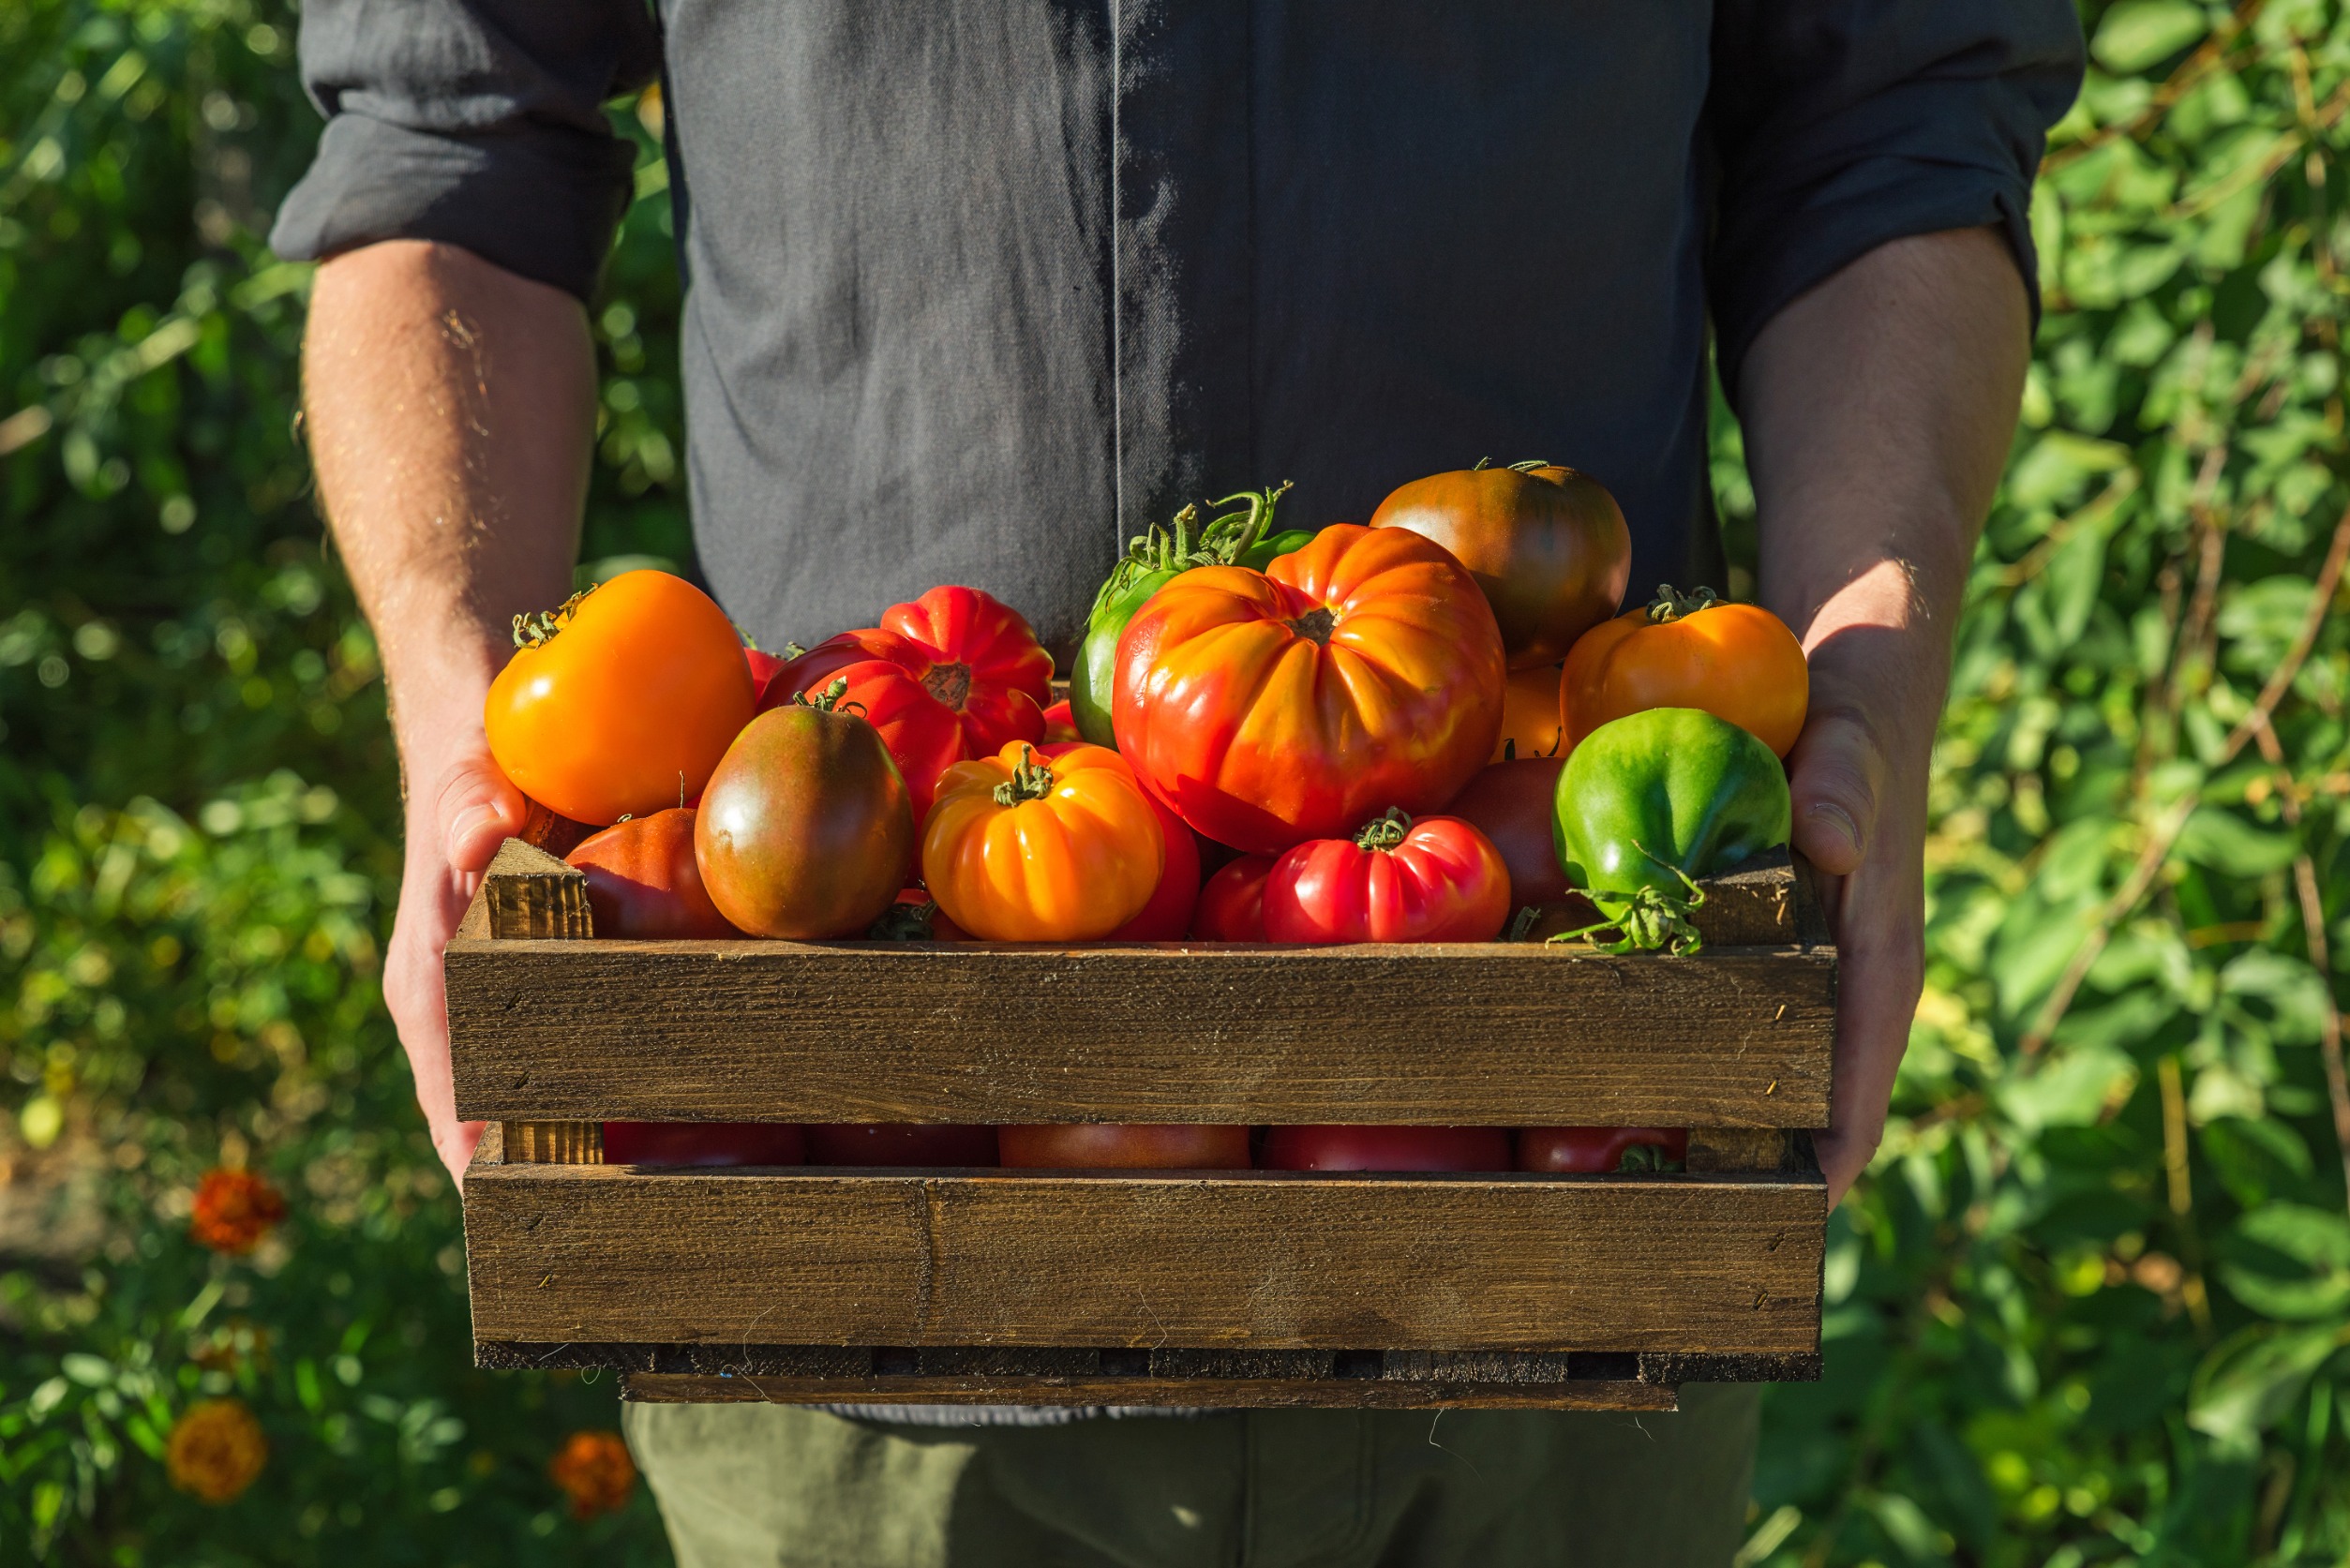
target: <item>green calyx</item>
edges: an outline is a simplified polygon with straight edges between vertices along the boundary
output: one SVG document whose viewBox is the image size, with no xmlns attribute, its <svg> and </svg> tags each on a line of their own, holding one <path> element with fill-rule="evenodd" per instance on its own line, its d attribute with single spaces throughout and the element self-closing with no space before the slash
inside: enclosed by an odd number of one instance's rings
<svg viewBox="0 0 2350 1568">
<path fill-rule="evenodd" d="M 1591 939 L 1598 933 L 1615 932 L 1613 939 L 1594 944 L 1610 953 L 1665 950 L 1681 957 L 1702 951 L 1703 937 L 1689 917 L 1706 902 L 1704 891 L 1679 868 L 1659 859 L 1636 844 L 1640 853 L 1677 878 L 1682 889 L 1676 893 L 1652 884 L 1639 887 L 1627 901 L 1594 894 L 1594 901 L 1608 918 L 1588 926 L 1552 935 L 1548 941 L 1558 944 Z"/>
<path fill-rule="evenodd" d="M 862 716 L 866 710 L 861 703 L 843 701 L 849 686 L 846 677 L 836 677 L 825 690 L 812 698 L 805 692 L 794 694 L 792 700 L 794 704 L 826 713 L 836 711 Z"/>
<path fill-rule="evenodd" d="M 1028 800 L 1041 799 L 1049 794 L 1055 785 L 1055 776 L 1049 763 L 1035 760 L 1033 750 L 1024 744 L 1021 760 L 1015 767 L 1010 779 L 995 786 L 992 792 L 993 799 L 1000 806 L 1010 807 Z"/>
<path fill-rule="evenodd" d="M 1506 465 L 1506 470 L 1522 474 L 1558 466 L 1546 459 L 1522 460 Z M 1491 466 L 1489 457 L 1480 457 L 1470 471 L 1484 471 Z"/>
<path fill-rule="evenodd" d="M 894 903 L 875 919 L 865 933 L 867 939 L 886 941 L 929 941 L 934 939 L 933 921 L 939 908 L 935 901 L 927 899 L 918 903 Z"/>
<path fill-rule="evenodd" d="M 1399 808 L 1389 808 L 1383 815 L 1369 822 L 1355 836 L 1354 841 L 1357 847 L 1368 852 L 1391 852 L 1401 844 L 1411 829 L 1413 818 Z"/>
<path fill-rule="evenodd" d="M 581 602 L 602 585 L 592 584 L 588 588 L 574 593 L 554 610 L 515 615 L 512 621 L 514 646 L 518 649 L 541 647 L 560 633 Z"/>
<path fill-rule="evenodd" d="M 1651 623 L 1669 623 L 1705 610 L 1724 602 L 1711 588 L 1700 586 L 1684 594 L 1679 592 L 1669 584 L 1660 584 L 1655 595 L 1645 608 Z"/>
</svg>

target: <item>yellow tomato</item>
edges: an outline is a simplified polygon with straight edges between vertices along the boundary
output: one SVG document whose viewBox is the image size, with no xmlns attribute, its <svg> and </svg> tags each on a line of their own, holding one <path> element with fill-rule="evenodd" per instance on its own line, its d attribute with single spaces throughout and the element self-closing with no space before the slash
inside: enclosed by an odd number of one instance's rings
<svg viewBox="0 0 2350 1568">
<path fill-rule="evenodd" d="M 954 764 L 941 775 L 922 841 L 922 872 L 928 889 L 949 919 L 975 938 L 1009 941 L 1085 941 L 1105 937 L 1133 918 L 1152 897 L 1161 873 L 1165 844 L 1157 815 L 1123 757 L 1106 748 L 1079 744 L 1047 759 L 1034 746 L 1014 741 L 994 756 Z"/>
</svg>

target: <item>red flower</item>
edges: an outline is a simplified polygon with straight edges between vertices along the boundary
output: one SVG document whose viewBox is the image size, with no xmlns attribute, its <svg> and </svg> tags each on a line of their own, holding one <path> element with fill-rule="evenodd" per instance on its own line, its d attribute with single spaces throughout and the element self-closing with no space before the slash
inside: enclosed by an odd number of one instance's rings
<svg viewBox="0 0 2350 1568">
<path fill-rule="evenodd" d="M 288 1211 L 284 1197 L 266 1180 L 242 1169 L 216 1168 L 202 1177 L 194 1199 L 189 1234 L 200 1244 L 225 1254 L 240 1255 L 250 1252 L 271 1227 L 283 1220 Z"/>
<path fill-rule="evenodd" d="M 622 1507 L 628 1500 L 636 1479 L 636 1470 L 620 1434 L 606 1430 L 576 1431 L 550 1462 L 547 1473 L 570 1499 L 572 1516 L 584 1520 Z"/>
</svg>

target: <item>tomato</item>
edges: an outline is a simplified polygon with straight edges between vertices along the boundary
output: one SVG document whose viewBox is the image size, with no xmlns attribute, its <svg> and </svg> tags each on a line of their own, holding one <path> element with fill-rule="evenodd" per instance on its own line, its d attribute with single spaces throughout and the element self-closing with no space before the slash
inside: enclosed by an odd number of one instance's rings
<svg viewBox="0 0 2350 1568">
<path fill-rule="evenodd" d="M 1627 524 L 1607 488 L 1573 469 L 1539 462 L 1450 471 L 1414 481 L 1390 493 L 1370 517 L 1371 528 L 1404 527 L 1442 544 L 1469 570 L 1492 604 L 1513 670 L 1556 665 L 1583 633 L 1614 614 L 1623 601 L 1631 564 Z"/>
<path fill-rule="evenodd" d="M 658 939 L 737 937 L 743 934 L 720 913 L 702 884 L 695 855 L 695 809 L 672 808 L 607 828 L 581 843 L 564 859 L 586 874 L 593 931 L 598 937 Z"/>
<path fill-rule="evenodd" d="M 917 826 L 926 819 L 939 774 L 956 762 L 993 755 L 1009 742 L 1042 740 L 1053 661 L 1018 613 L 978 589 L 943 586 L 884 612 L 879 628 L 841 633 L 796 659 L 777 676 L 765 699 L 766 707 L 778 707 L 798 694 L 825 690 L 834 679 L 847 679 L 846 702 L 860 705 L 892 754 L 910 791 Z"/>
<path fill-rule="evenodd" d="M 1509 873 L 1494 844 L 1478 829 L 1459 818 L 1436 816 L 1414 821 L 1398 811 L 1369 823 L 1355 838 L 1310 841 L 1284 853 L 1275 863 L 1265 885 L 1263 911 L 1265 934 L 1272 942 L 1307 943 L 1487 941 L 1499 936 L 1513 912 Z"/>
<path fill-rule="evenodd" d="M 1049 745 L 1074 742 L 1083 739 L 1076 724 L 1069 699 L 1064 698 L 1044 709 L 1043 743 Z"/>
<path fill-rule="evenodd" d="M 1005 1167 L 1055 1169 L 1248 1169 L 1250 1164 L 1248 1127 L 1178 1124 L 1053 1124 L 999 1127 L 1000 1163 Z"/>
<path fill-rule="evenodd" d="M 901 890 L 893 903 L 881 913 L 864 933 L 868 939 L 900 941 L 966 941 L 968 936 L 945 917 L 925 889 L 914 888 Z"/>
<path fill-rule="evenodd" d="M 1489 760 L 1494 763 L 1557 756 L 1563 754 L 1564 730 L 1560 717 L 1561 667 L 1546 665 L 1510 672 L 1505 687 L 1502 733 Z"/>
<path fill-rule="evenodd" d="M 1270 856 L 1306 840 L 1347 832 L 1390 804 L 1413 812 L 1439 809 L 1483 764 L 1500 726 L 1504 669 L 1500 635 L 1475 582 L 1442 547 L 1409 530 L 1337 524 L 1261 573 L 1223 565 L 1194 568 L 1166 585 L 1131 620 L 1119 642 L 1113 714 L 1118 746 L 1143 783 L 1206 838 Z"/>
<path fill-rule="evenodd" d="M 1249 856 L 1229 862 L 1210 876 L 1201 889 L 1192 922 L 1192 935 L 1216 941 L 1262 942 L 1266 940 L 1263 909 L 1265 881 L 1275 863 L 1267 857 Z"/>
<path fill-rule="evenodd" d="M 893 902 L 911 871 L 915 840 L 907 787 L 876 733 L 863 719 L 838 707 L 841 681 L 813 702 L 794 702 L 760 714 L 740 736 L 711 780 L 696 821 L 696 855 L 704 884 L 719 911 L 747 933 L 810 940 L 861 934 Z"/>
<path fill-rule="evenodd" d="M 803 1163 L 804 1148 L 801 1127 L 784 1123 L 666 1123 L 606 1122 L 602 1125 L 605 1163 L 683 1166 L 794 1165 Z"/>
<path fill-rule="evenodd" d="M 597 830 L 593 827 L 572 820 L 526 797 L 526 813 L 524 826 L 515 836 L 552 855 L 562 857 Z"/>
<path fill-rule="evenodd" d="M 998 1163 L 996 1128 L 987 1126 L 925 1123 L 898 1124 L 816 1124 L 805 1127 L 808 1163 L 818 1165 L 884 1167 L 992 1167 Z"/>
<path fill-rule="evenodd" d="M 789 664 L 786 657 L 746 646 L 743 656 L 753 678 L 755 708 L 763 702 L 775 675 Z"/>
<path fill-rule="evenodd" d="M 1493 844 L 1507 870 L 1512 909 L 1549 904 L 1566 897 L 1569 886 L 1555 849 L 1552 820 L 1557 781 L 1566 763 L 1564 757 L 1540 757 L 1491 764 L 1482 770 L 1453 800 L 1446 813 L 1476 827 Z"/>
<path fill-rule="evenodd" d="M 1202 883 L 1199 844 L 1193 832 L 1161 802 L 1145 792 L 1161 830 L 1164 858 L 1160 876 L 1149 901 L 1134 917 L 1109 935 L 1108 941 L 1160 941 L 1179 939 L 1188 933 Z M 1039 750 L 1049 759 L 1066 754 L 1075 742 L 1049 743 Z"/>
<path fill-rule="evenodd" d="M 1158 889 L 1167 853 L 1157 813 L 1118 754 L 1081 742 L 1047 758 L 1030 745 L 1015 742 L 993 757 L 955 764 L 939 780 L 936 799 L 922 840 L 922 881 L 954 924 L 983 941 L 1087 941 L 1106 937 L 1141 913 Z"/>
<path fill-rule="evenodd" d="M 1688 1130 L 1639 1127 L 1561 1127 L 1522 1128 L 1518 1134 L 1516 1169 L 1530 1172 L 1609 1172 L 1624 1170 L 1680 1169 L 1686 1157 Z"/>
<path fill-rule="evenodd" d="M 515 618 L 516 650 L 490 686 L 484 716 L 491 753 L 504 773 L 525 795 L 567 818 L 596 826 L 681 804 L 699 791 L 753 710 L 752 679 L 739 636 L 720 607 L 692 584 L 663 572 L 642 570 L 623 574 L 546 615 Z"/>
<path fill-rule="evenodd" d="M 1506 1128 L 1474 1127 L 1334 1126 L 1277 1126 L 1270 1128 L 1258 1156 L 1262 1169 L 1297 1171 L 1429 1172 L 1453 1171 L 1503 1172 L 1512 1168 L 1510 1134 Z"/>
<path fill-rule="evenodd" d="M 1578 642 L 1566 661 L 1561 689 L 1561 719 L 1569 751 L 1605 723 L 1658 707 L 1699 709 L 1750 731 L 1784 759 L 1801 732 L 1808 708 L 1808 670 L 1802 645 L 1784 622 L 1760 606 L 1723 602 L 1702 587 L 1685 597 L 1666 586 L 1650 605 L 1597 626 Z"/>
</svg>

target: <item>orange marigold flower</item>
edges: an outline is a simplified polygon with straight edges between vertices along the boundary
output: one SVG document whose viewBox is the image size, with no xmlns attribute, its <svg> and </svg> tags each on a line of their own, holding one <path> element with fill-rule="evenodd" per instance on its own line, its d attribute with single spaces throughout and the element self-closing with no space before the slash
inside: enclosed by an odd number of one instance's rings
<svg viewBox="0 0 2350 1568">
<path fill-rule="evenodd" d="M 584 1520 L 620 1508 L 628 1501 L 636 1478 L 636 1470 L 620 1434 L 606 1430 L 583 1430 L 573 1433 L 549 1464 L 548 1474 L 569 1498 L 574 1517 Z"/>
<path fill-rule="evenodd" d="M 190 1235 L 201 1244 L 220 1252 L 239 1255 L 250 1252 L 269 1229 L 286 1217 L 287 1206 L 282 1195 L 265 1179 L 241 1169 L 215 1168 L 202 1176 L 193 1202 Z"/>
<path fill-rule="evenodd" d="M 234 1399 L 215 1399 L 195 1403 L 173 1424 L 166 1446 L 167 1470 L 172 1485 L 211 1504 L 226 1503 L 242 1494 L 259 1476 L 268 1458 L 268 1443 L 257 1420 L 243 1403 Z"/>
</svg>

